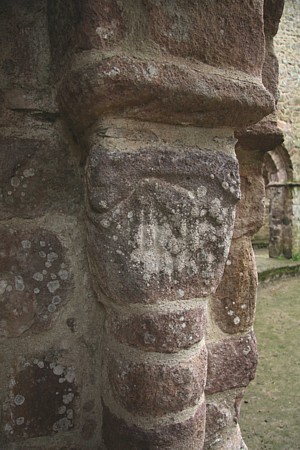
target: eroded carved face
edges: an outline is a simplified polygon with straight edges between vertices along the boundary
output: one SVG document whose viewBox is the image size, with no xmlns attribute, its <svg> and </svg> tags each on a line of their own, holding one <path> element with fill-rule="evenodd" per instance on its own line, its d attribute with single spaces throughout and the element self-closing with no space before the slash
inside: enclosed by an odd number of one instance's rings
<svg viewBox="0 0 300 450">
<path fill-rule="evenodd" d="M 142 149 L 133 152 L 125 151 L 112 151 L 99 146 L 92 149 L 87 164 L 87 188 L 89 225 L 89 253 L 91 264 L 99 289 L 116 302 L 154 303 L 158 300 L 182 300 L 190 298 L 204 296 L 215 290 L 221 278 L 231 239 L 234 219 L 234 206 L 239 196 L 239 181 L 237 161 L 226 154 L 193 148 L 184 149 L 177 147 Z"/>
</svg>

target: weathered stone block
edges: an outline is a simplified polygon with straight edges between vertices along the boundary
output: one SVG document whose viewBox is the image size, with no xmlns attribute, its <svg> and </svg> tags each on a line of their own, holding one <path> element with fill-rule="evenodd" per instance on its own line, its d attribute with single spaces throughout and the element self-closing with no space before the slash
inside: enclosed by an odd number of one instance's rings
<svg viewBox="0 0 300 450">
<path fill-rule="evenodd" d="M 67 366 L 59 362 L 55 354 L 49 354 L 32 358 L 24 358 L 23 361 L 12 370 L 9 382 L 9 393 L 8 398 L 3 408 L 3 430 L 9 440 L 15 440 L 47 435 L 51 435 L 60 432 L 65 432 L 74 427 L 74 403 L 77 392 L 77 388 L 75 384 L 75 371 L 73 366 Z"/>
<path fill-rule="evenodd" d="M 211 309 L 214 320 L 222 330 L 227 333 L 245 332 L 253 325 L 255 309 L 257 282 L 257 276 L 255 259 L 250 238 L 245 237 L 237 240 L 232 241 L 230 252 L 226 263 L 223 277 L 219 286 L 211 301 Z"/>
<path fill-rule="evenodd" d="M 104 435 L 104 442 L 109 450 L 139 450 L 143 449 L 152 450 L 160 449 L 169 450 L 184 450 L 182 449 L 197 450 L 203 448 L 205 423 L 205 403 L 202 403 L 193 415 L 185 420 L 176 423 L 176 419 L 173 424 L 165 424 L 150 426 L 146 428 L 133 424 L 129 424 L 115 415 L 104 405 L 103 429 Z"/>
<path fill-rule="evenodd" d="M 0 299 L 1 303 L 0 318 L 0 337 L 17 337 L 29 329 L 35 332 L 39 332 L 50 328 L 62 306 L 66 301 L 72 284 L 70 271 L 63 246 L 55 234 L 45 229 L 28 227 L 26 231 L 7 225 L 0 228 Z"/>
<path fill-rule="evenodd" d="M 244 392 L 243 388 L 238 390 L 231 390 L 222 394 L 206 395 L 206 423 L 205 444 L 205 448 L 214 448 L 214 443 L 220 449 L 225 435 L 230 434 L 229 429 L 234 433 L 239 415 L 239 406 Z"/>
<path fill-rule="evenodd" d="M 198 404 L 204 389 L 206 376 L 207 358 L 207 352 L 204 346 L 197 355 L 192 355 L 184 361 L 175 358 L 168 361 L 161 360 L 160 362 L 151 360 L 143 362 L 133 361 L 127 357 L 117 354 L 113 355 L 109 354 L 106 356 L 108 369 L 108 378 L 115 400 L 130 412 L 135 415 L 144 415 L 161 416 L 167 413 L 180 411 Z"/>
<path fill-rule="evenodd" d="M 238 144 L 237 149 L 237 155 L 240 165 L 241 187 L 241 199 L 236 208 L 236 217 L 233 238 L 236 239 L 243 236 L 252 236 L 260 229 L 263 224 L 264 212 L 265 183 L 262 174 L 262 154 L 253 153 L 241 148 Z"/>
<path fill-rule="evenodd" d="M 206 306 L 200 306 L 189 309 L 161 312 L 157 311 L 131 315 L 119 314 L 113 310 L 108 310 L 106 321 L 106 326 L 107 332 L 113 334 L 119 342 L 131 345 L 135 347 L 149 351 L 162 352 L 175 352 L 181 349 L 190 347 L 196 343 L 201 341 L 204 335 L 206 324 Z"/>
<path fill-rule="evenodd" d="M 151 56 L 147 60 L 125 54 L 121 55 L 88 60 L 88 67 L 79 64 L 73 71 L 67 72 L 59 90 L 59 101 L 74 130 L 80 133 L 92 125 L 101 117 L 109 115 L 118 115 L 139 120 L 180 125 L 187 124 L 202 127 L 242 127 L 256 122 L 274 110 L 274 99 L 258 78 L 228 70 L 222 70 L 204 66 L 191 61 L 186 66 L 172 58 L 163 63 Z"/>
<path fill-rule="evenodd" d="M 166 53 L 166 51 L 175 56 L 196 58 L 204 63 L 219 67 L 234 67 L 239 70 L 259 76 L 258 68 L 262 65 L 264 54 L 264 40 L 261 2 L 257 1 L 251 4 L 245 0 L 227 0 L 220 2 L 216 0 L 203 0 L 200 5 L 198 0 L 183 2 L 179 0 L 171 0 L 163 1 L 151 0 L 146 2 L 146 9 L 149 15 L 150 38 Z M 254 40 L 256 45 L 252 46 Z"/>
<path fill-rule="evenodd" d="M 208 295 L 216 288 L 223 273 L 224 264 L 228 253 L 234 218 L 234 208 L 239 196 L 239 181 L 236 160 L 226 154 L 201 150 L 197 148 L 142 148 L 134 152 L 109 150 L 99 146 L 92 149 L 87 164 L 87 195 L 89 202 L 87 211 L 90 219 L 88 226 L 88 243 L 91 266 L 96 282 L 109 299 L 118 303 L 154 303 L 161 300 L 183 300 Z"/>
<path fill-rule="evenodd" d="M 246 387 L 255 375 L 257 360 L 257 353 L 255 337 L 253 333 L 237 338 L 232 338 L 217 342 L 207 344 L 208 354 L 208 364 L 207 381 L 205 391 L 209 394 L 220 392 L 235 388 Z"/>
<path fill-rule="evenodd" d="M 109 50 L 120 43 L 121 39 L 124 39 L 125 22 L 123 18 L 123 4 L 118 0 L 87 0 L 83 2 L 76 0 L 53 0 L 48 4 L 49 30 L 51 43 L 55 50 L 55 62 L 60 66 L 62 62 L 66 62 L 66 57 L 73 53 L 78 53 L 78 51 L 87 50 L 94 48 L 105 50 Z"/>
<path fill-rule="evenodd" d="M 24 3 L 24 0 L 15 0 L 13 3 L 7 0 L 3 0 L 0 6 L 1 10 L 0 19 L 1 41 L 0 64 L 0 69 L 1 87 L 11 86 L 44 87 L 49 78 L 49 63 L 50 53 L 47 29 L 47 20 L 46 16 L 47 4 L 45 1 L 33 0 Z"/>
<path fill-rule="evenodd" d="M 4 136 L 0 138 L 0 212 L 0 219 L 7 219 L 13 217 L 23 217 L 27 218 L 36 217 L 53 210 L 66 211 L 70 213 L 78 208 L 78 201 L 81 197 L 80 190 L 80 182 L 76 175 L 74 165 L 66 145 L 52 132 L 42 138 L 23 138 Z"/>
</svg>

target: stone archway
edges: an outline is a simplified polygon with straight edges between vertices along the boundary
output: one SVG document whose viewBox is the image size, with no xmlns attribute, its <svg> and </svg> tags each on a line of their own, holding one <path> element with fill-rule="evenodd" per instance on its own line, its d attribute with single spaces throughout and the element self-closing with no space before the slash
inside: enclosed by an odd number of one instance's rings
<svg viewBox="0 0 300 450">
<path fill-rule="evenodd" d="M 269 207 L 268 215 L 269 243 L 269 257 L 275 257 L 283 256 L 290 259 L 293 255 L 293 184 L 291 180 L 293 179 L 293 169 L 290 157 L 284 145 L 280 145 L 273 150 L 266 153 L 264 160 L 264 177 L 266 185 L 266 202 Z"/>
<path fill-rule="evenodd" d="M 293 258 L 297 259 L 299 255 L 300 243 L 299 221 L 300 217 L 300 198 L 299 189 L 300 183 L 296 181 L 297 177 L 290 154 L 283 143 L 276 146 L 273 150 L 269 150 L 264 156 L 262 168 L 262 173 L 265 184 L 265 214 L 263 224 L 260 230 L 255 235 L 253 239 L 253 243 L 255 247 L 268 247 L 270 257 L 274 258 L 282 256 L 286 258 Z"/>
</svg>

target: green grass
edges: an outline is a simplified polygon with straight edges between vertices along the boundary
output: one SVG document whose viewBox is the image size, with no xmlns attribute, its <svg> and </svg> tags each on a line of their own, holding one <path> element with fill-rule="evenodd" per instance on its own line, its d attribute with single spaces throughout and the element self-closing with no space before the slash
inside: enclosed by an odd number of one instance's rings
<svg viewBox="0 0 300 450">
<path fill-rule="evenodd" d="M 244 439 L 250 450 L 295 450 L 300 449 L 300 277 L 274 282 L 264 287 L 259 288 L 255 328 L 260 356 L 256 378 L 247 389 L 242 406 L 240 422 Z"/>
</svg>

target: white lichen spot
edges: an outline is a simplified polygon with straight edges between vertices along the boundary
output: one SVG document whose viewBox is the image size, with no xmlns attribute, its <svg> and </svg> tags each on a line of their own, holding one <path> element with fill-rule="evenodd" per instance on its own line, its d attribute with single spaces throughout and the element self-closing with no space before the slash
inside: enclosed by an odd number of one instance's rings
<svg viewBox="0 0 300 450">
<path fill-rule="evenodd" d="M 45 247 L 46 246 L 46 242 L 44 241 L 40 241 L 40 245 L 41 247 Z"/>
<path fill-rule="evenodd" d="M 24 249 L 30 249 L 31 247 L 31 242 L 28 240 L 25 240 L 21 241 L 21 244 Z"/>
<path fill-rule="evenodd" d="M 60 297 L 56 295 L 56 297 L 55 295 L 52 299 L 52 303 L 55 305 L 57 305 L 61 303 L 61 299 Z"/>
<path fill-rule="evenodd" d="M 58 257 L 57 253 L 53 252 L 50 252 L 47 256 L 47 261 L 51 262 L 55 261 Z"/>
<path fill-rule="evenodd" d="M 113 236 L 113 241 L 117 242 L 116 241 L 118 240 L 118 236 L 114 235 Z"/>
<path fill-rule="evenodd" d="M 104 209 L 107 209 L 107 202 L 102 200 L 103 201 L 99 201 L 99 206 Z"/>
<path fill-rule="evenodd" d="M 197 188 L 197 197 L 200 198 L 205 197 L 207 193 L 207 188 L 205 186 L 201 186 Z"/>
<path fill-rule="evenodd" d="M 44 251 L 40 251 L 39 254 L 40 257 L 45 258 L 46 257 L 46 253 Z"/>
<path fill-rule="evenodd" d="M 15 276 L 15 289 L 18 291 L 23 291 L 25 287 L 24 282 L 22 276 L 18 275 L 20 276 Z"/>
<path fill-rule="evenodd" d="M 25 421 L 24 417 L 19 417 L 16 419 L 16 423 L 18 426 L 23 425 Z"/>
<path fill-rule="evenodd" d="M 228 183 L 224 181 L 223 183 L 222 181 L 222 186 L 224 190 L 228 190 L 229 186 L 229 184 Z"/>
<path fill-rule="evenodd" d="M 33 168 L 28 168 L 30 169 L 25 169 L 23 172 L 23 174 L 25 178 L 32 177 L 35 175 L 35 172 Z"/>
<path fill-rule="evenodd" d="M 64 269 L 60 269 L 58 273 L 58 275 L 62 281 L 63 279 L 64 281 L 68 279 L 69 275 L 68 271 Z"/>
<path fill-rule="evenodd" d="M 226 262 L 226 265 L 229 266 L 233 263 L 230 262 L 232 261 L 228 259 Z"/>
<path fill-rule="evenodd" d="M 43 281 L 43 279 L 44 277 L 42 273 L 38 272 L 37 272 L 33 275 L 33 279 L 37 281 Z"/>
<path fill-rule="evenodd" d="M 230 310 L 226 313 L 230 316 L 232 316 L 234 313 L 234 311 Z"/>
<path fill-rule="evenodd" d="M 101 220 L 100 224 L 105 228 L 109 228 L 111 223 L 110 222 L 108 219 L 105 219 Z"/>
<path fill-rule="evenodd" d="M 63 374 L 64 370 L 64 367 L 62 365 L 58 364 L 59 365 L 55 365 L 53 368 L 53 372 L 55 376 L 56 375 L 59 376 Z"/>
<path fill-rule="evenodd" d="M 106 74 L 109 75 L 110 77 L 114 77 L 120 74 L 120 69 L 116 67 L 112 67 L 112 69 Z"/>
<path fill-rule="evenodd" d="M 68 418 L 64 417 L 53 424 L 53 431 L 57 431 L 55 432 L 62 431 L 67 431 L 72 425 L 71 421 Z"/>
<path fill-rule="evenodd" d="M 35 293 L 33 294 L 39 294 L 40 293 L 40 289 L 38 288 L 34 288 L 33 292 Z"/>
<path fill-rule="evenodd" d="M 244 310 L 248 307 L 247 306 L 246 304 L 242 304 L 241 307 L 242 310 Z"/>
<path fill-rule="evenodd" d="M 248 355 L 250 353 L 251 349 L 251 348 L 252 347 L 248 346 L 247 347 L 243 349 L 243 351 L 244 355 Z"/>
<path fill-rule="evenodd" d="M 65 405 L 61 406 L 60 406 L 58 410 L 58 414 L 59 414 L 61 415 L 65 413 L 67 409 Z"/>
<path fill-rule="evenodd" d="M 25 400 L 25 397 L 23 395 L 17 394 L 19 395 L 16 395 L 14 399 L 14 403 L 18 406 L 19 406 L 23 404 Z"/>
<path fill-rule="evenodd" d="M 48 305 L 48 308 L 47 308 L 50 313 L 52 313 L 56 311 L 56 305 L 52 303 Z"/>
<path fill-rule="evenodd" d="M 53 273 L 52 272 L 50 276 L 52 280 L 53 280 L 57 279 L 57 275 Z"/>
<path fill-rule="evenodd" d="M 60 285 L 60 282 L 57 280 L 53 280 L 55 281 L 51 281 L 47 283 L 47 287 L 50 293 L 55 293 L 56 290 L 59 289 Z"/>
<path fill-rule="evenodd" d="M 26 196 L 26 193 L 25 192 L 21 192 L 21 196 L 24 197 Z"/>
<path fill-rule="evenodd" d="M 180 289 L 177 291 L 180 298 L 183 298 L 185 294 L 184 290 Z"/>
<path fill-rule="evenodd" d="M 151 78 L 158 74 L 158 69 L 152 64 L 151 64 L 147 66 L 146 73 L 149 78 Z"/>
<path fill-rule="evenodd" d="M 45 262 L 45 267 L 50 268 L 52 265 L 52 263 L 48 261 Z"/>
<path fill-rule="evenodd" d="M 134 214 L 133 213 L 131 210 L 130 213 L 129 211 L 127 215 L 128 219 L 132 219 Z"/>
<path fill-rule="evenodd" d="M 74 394 L 72 392 L 68 392 L 70 393 L 63 395 L 63 402 L 64 404 L 68 404 L 72 402 L 74 397 Z"/>
<path fill-rule="evenodd" d="M 19 177 L 15 176 L 11 178 L 11 185 L 14 187 L 18 187 L 20 185 L 21 181 L 20 181 Z"/>
<path fill-rule="evenodd" d="M 71 420 L 73 419 L 74 415 L 74 413 L 72 409 L 68 409 L 67 412 L 67 418 Z"/>
<path fill-rule="evenodd" d="M 236 316 L 233 321 L 235 325 L 238 325 L 240 322 L 240 318 L 237 316 Z"/>
<path fill-rule="evenodd" d="M 69 383 L 73 383 L 73 382 L 75 379 L 75 373 L 74 369 L 70 368 L 69 368 L 66 373 L 65 378 Z"/>
</svg>

